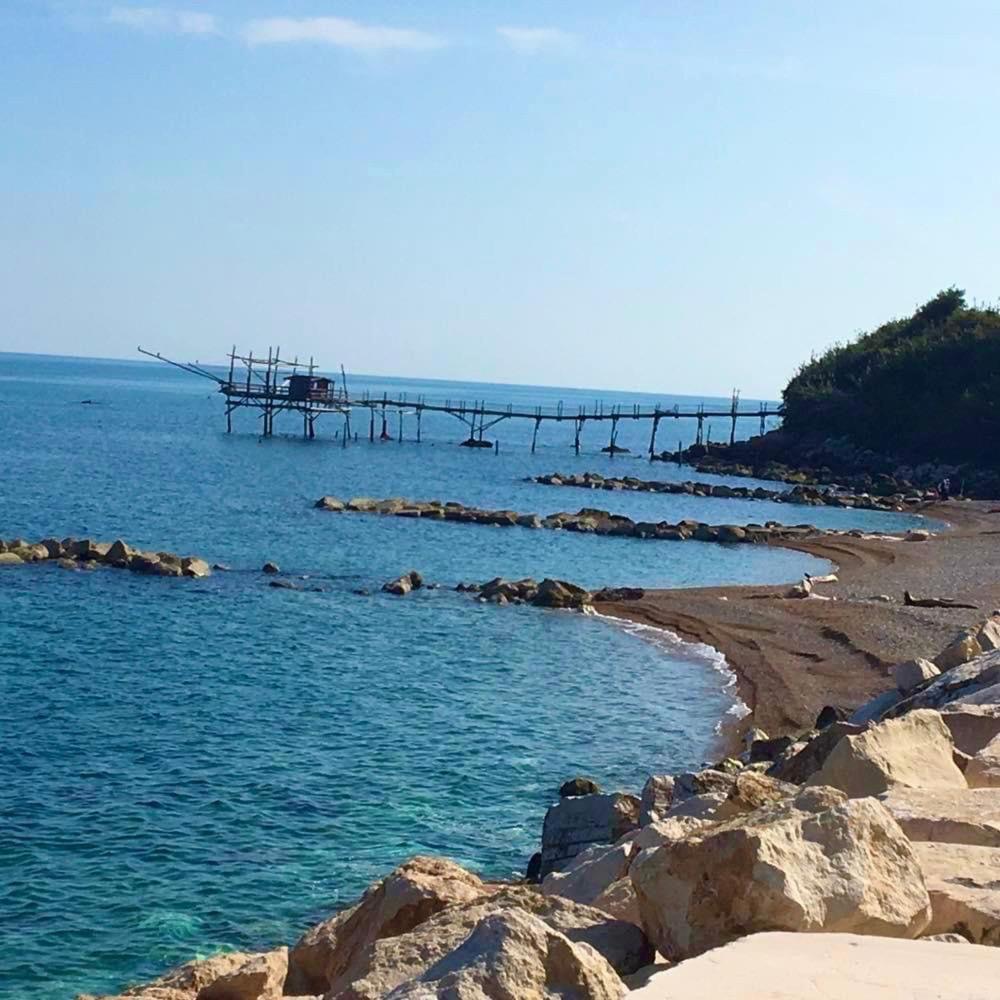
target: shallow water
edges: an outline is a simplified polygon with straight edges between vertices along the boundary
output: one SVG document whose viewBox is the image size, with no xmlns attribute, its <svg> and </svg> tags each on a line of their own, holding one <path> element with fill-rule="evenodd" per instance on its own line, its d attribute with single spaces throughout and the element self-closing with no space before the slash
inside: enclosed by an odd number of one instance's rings
<svg viewBox="0 0 1000 1000">
<path fill-rule="evenodd" d="M 413 567 L 441 585 L 502 575 L 560 576 L 583 584 L 684 585 L 783 581 L 827 565 L 797 553 L 746 546 L 664 543 L 319 512 L 310 505 L 323 493 L 452 500 L 541 513 L 596 505 L 638 517 L 803 522 L 892 529 L 914 523 L 911 518 L 760 503 L 560 489 L 523 482 L 523 477 L 560 469 L 689 479 L 691 471 L 600 455 L 598 431 L 587 429 L 585 456 L 572 455 L 570 428 L 553 428 L 532 457 L 529 426 L 500 425 L 500 455 L 456 448 L 464 428 L 449 417 L 424 419 L 422 443 L 340 444 L 329 438 L 309 443 L 291 437 L 259 442 L 245 413 L 233 436 L 224 435 L 221 401 L 200 381 L 157 365 L 0 355 L 1 536 L 86 535 L 197 554 L 233 567 L 204 581 L 145 578 L 119 572 L 70 573 L 45 565 L 0 571 L 0 996 L 57 1000 L 80 990 L 107 990 L 218 946 L 255 948 L 291 939 L 310 921 L 354 897 L 366 884 L 410 853 L 438 851 L 491 875 L 519 872 L 537 843 L 543 812 L 562 778 L 585 772 L 608 787 L 636 789 L 650 770 L 696 766 L 709 753 L 715 726 L 732 704 L 716 660 L 658 635 L 587 616 L 481 605 L 447 589 L 423 591 L 401 600 L 376 592 L 381 582 Z M 550 404 L 561 396 L 574 409 L 595 394 L 527 387 L 433 385 L 367 380 L 370 389 Z M 275 591 L 257 571 L 266 559 L 323 590 Z M 619 441 L 641 451 L 647 430 L 624 423 Z M 620 393 L 609 401 L 648 401 Z"/>
</svg>

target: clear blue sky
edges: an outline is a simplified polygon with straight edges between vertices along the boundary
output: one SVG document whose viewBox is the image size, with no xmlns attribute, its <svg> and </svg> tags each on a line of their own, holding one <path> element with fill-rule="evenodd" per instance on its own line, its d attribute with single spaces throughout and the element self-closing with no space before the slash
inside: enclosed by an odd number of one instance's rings
<svg viewBox="0 0 1000 1000">
<path fill-rule="evenodd" d="M 981 300 L 998 298 L 1000 2 L 926 0 L 563 2 L 183 0 L 179 6 L 67 0 L 1 0 L 0 13 L 0 349 L 129 357 L 138 343 L 184 358 L 219 359 L 234 342 L 259 348 L 271 343 L 356 371 L 634 389 L 772 396 L 809 353 L 903 312 L 953 282 Z"/>
</svg>

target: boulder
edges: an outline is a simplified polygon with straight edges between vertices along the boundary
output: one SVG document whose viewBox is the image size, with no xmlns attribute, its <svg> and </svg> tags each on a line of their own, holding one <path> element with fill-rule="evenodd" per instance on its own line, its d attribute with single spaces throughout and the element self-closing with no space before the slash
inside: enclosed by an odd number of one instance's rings
<svg viewBox="0 0 1000 1000">
<path fill-rule="evenodd" d="M 671 817 L 653 822 L 625 835 L 618 843 L 630 843 L 640 850 L 662 846 L 685 838 L 698 831 L 703 830 L 713 825 L 714 821 L 710 819 L 684 816 L 680 817 Z"/>
<path fill-rule="evenodd" d="M 632 974 L 653 960 L 654 950 L 643 932 L 636 924 L 610 918 L 605 912 L 555 896 L 547 896 L 533 888 L 515 886 L 503 889 L 492 896 L 474 902 L 452 905 L 406 933 L 379 939 L 358 952 L 328 995 L 333 1000 L 379 1000 L 405 981 L 421 977 L 426 970 L 463 942 L 486 915 L 515 910 L 530 914 L 570 940 L 594 949 L 620 975 Z"/>
<path fill-rule="evenodd" d="M 957 703 L 974 703 L 987 694 L 986 702 L 1000 702 L 1000 694 L 989 697 L 992 688 L 1000 683 L 1000 650 L 986 653 L 958 666 L 953 667 L 894 709 L 894 714 L 914 708 L 940 708 L 945 705 Z"/>
<path fill-rule="evenodd" d="M 1000 848 L 1000 789 L 939 788 L 931 789 L 896 786 L 879 797 L 911 841 L 930 841 Z"/>
<path fill-rule="evenodd" d="M 690 796 L 679 800 L 675 800 L 665 815 L 664 819 L 691 819 L 706 820 L 716 818 L 720 810 L 727 800 L 728 792 L 707 792 L 703 794 Z"/>
<path fill-rule="evenodd" d="M 919 658 L 898 663 L 893 669 L 893 675 L 897 690 L 903 694 L 907 694 L 927 681 L 941 673 L 937 666 L 929 660 Z"/>
<path fill-rule="evenodd" d="M 775 932 L 754 934 L 681 964 L 653 974 L 645 985 L 629 994 L 633 1000 L 728 1000 L 735 997 L 756 1000 L 904 1000 L 993 1000 L 1000 971 L 1000 952 L 990 948 L 960 947 L 942 942 L 901 940 L 846 934 L 795 935 Z"/>
<path fill-rule="evenodd" d="M 288 949 L 283 947 L 273 951 L 251 957 L 235 969 L 220 976 L 212 982 L 199 990 L 196 1000 L 279 1000 L 282 996 L 287 970 Z"/>
<path fill-rule="evenodd" d="M 564 870 L 550 873 L 542 882 L 541 889 L 546 895 L 557 896 L 601 909 L 597 901 L 616 883 L 626 878 L 632 858 L 639 848 L 626 841 L 610 847 L 595 845 L 575 857 Z M 620 912 L 613 916 L 621 918 Z"/>
<path fill-rule="evenodd" d="M 710 793 L 727 794 L 734 782 L 736 776 L 723 770 L 712 768 L 708 768 L 695 772 L 682 772 L 675 777 L 673 801 L 675 805 L 690 797 Z"/>
<path fill-rule="evenodd" d="M 748 770 L 736 775 L 734 783 L 712 818 L 720 820 L 727 820 L 736 816 L 751 812 L 763 806 L 779 802 L 795 795 L 799 791 L 796 786 L 776 779 L 767 775 Z"/>
<path fill-rule="evenodd" d="M 423 580 L 421 575 L 416 571 L 410 571 L 410 572 L 384 584 L 381 589 L 384 592 L 398 596 L 404 596 L 410 593 L 414 590 L 420 589 L 423 585 Z"/>
<path fill-rule="evenodd" d="M 964 771 L 967 783 L 970 788 L 981 788 L 1000 787 L 1000 737 L 997 737 L 974 755 L 966 764 Z"/>
<path fill-rule="evenodd" d="M 0 552 L 0 566 L 5 565 L 22 565 L 24 561 L 19 555 L 13 552 Z"/>
<path fill-rule="evenodd" d="M 847 800 L 834 789 L 816 787 L 780 804 L 765 807 L 661 848 L 643 851 L 631 866 L 630 875 L 637 892 L 643 925 L 660 953 L 670 960 L 686 959 L 741 936 L 763 930 L 850 932 L 902 937 L 918 937 L 930 920 L 929 900 L 912 848 L 890 813 L 874 798 Z"/>
<path fill-rule="evenodd" d="M 268 561 L 263 565 L 262 570 L 263 573 L 272 575 L 280 573 L 280 567 L 275 562 Z"/>
<path fill-rule="evenodd" d="M 782 736 L 771 739 L 767 738 L 753 740 L 749 745 L 749 763 L 773 762 L 783 755 L 794 742 L 791 736 Z"/>
<path fill-rule="evenodd" d="M 119 568 L 123 568 L 128 567 L 134 551 L 128 544 L 121 539 L 117 539 L 111 545 L 105 558 L 105 562 Z"/>
<path fill-rule="evenodd" d="M 942 718 L 951 733 L 956 749 L 966 754 L 975 755 L 1000 734 L 1000 704 L 976 705 L 956 704 L 945 707 L 942 711 Z"/>
<path fill-rule="evenodd" d="M 478 877 L 446 859 L 418 856 L 399 867 L 382 880 L 369 888 L 357 904 L 307 931 L 289 952 L 286 992 L 292 994 L 323 994 L 340 982 L 353 959 L 379 939 L 404 934 L 450 905 L 482 898 L 490 892 Z"/>
<path fill-rule="evenodd" d="M 575 944 L 534 916 L 516 909 L 486 915 L 461 944 L 434 964 L 416 980 L 408 981 L 387 995 L 392 1000 L 452 1000 L 482 998 L 497 1000 L 544 1000 L 561 996 L 569 1000 L 619 1000 L 627 993 L 624 984 L 604 959 L 587 946 Z"/>
<path fill-rule="evenodd" d="M 834 748 L 845 736 L 862 733 L 864 727 L 843 721 L 835 721 L 830 723 L 796 752 L 776 762 L 767 772 L 771 776 L 783 781 L 795 784 L 803 784 L 821 767 Z"/>
<path fill-rule="evenodd" d="M 571 859 L 593 844 L 612 844 L 638 825 L 639 813 L 639 799 L 633 795 L 613 794 L 590 795 L 563 799 L 547 811 L 543 825 L 541 878 L 553 871 L 563 869 Z"/>
<path fill-rule="evenodd" d="M 966 788 L 966 781 L 953 759 L 953 745 L 950 734 L 939 713 L 927 710 L 916 710 L 900 718 L 887 720 L 855 736 L 848 736 L 837 743 L 819 770 L 808 779 L 808 784 L 825 785 L 840 789 L 853 798 L 879 794 L 896 785 L 918 788 Z"/>
<path fill-rule="evenodd" d="M 874 721 L 880 720 L 903 701 L 903 696 L 897 690 L 893 689 L 876 696 L 856 709 L 848 718 L 849 723 L 862 726 Z"/>
<path fill-rule="evenodd" d="M 941 672 L 945 672 L 970 661 L 981 655 L 984 652 L 977 639 L 975 631 L 967 631 L 960 634 L 934 658 L 934 662 Z"/>
<path fill-rule="evenodd" d="M 346 509 L 346 505 L 342 501 L 335 497 L 331 496 L 325 496 L 317 500 L 314 506 L 318 509 L 334 512 L 341 512 Z"/>
<path fill-rule="evenodd" d="M 356 497 L 350 499 L 345 506 L 348 511 L 359 512 L 373 512 L 377 509 L 378 501 L 370 497 Z"/>
<path fill-rule="evenodd" d="M 577 777 L 562 784 L 559 791 L 560 798 L 564 798 L 596 794 L 601 794 L 601 789 L 599 785 L 591 779 L 583 777 Z"/>
<path fill-rule="evenodd" d="M 930 897 L 932 913 L 928 934 L 957 932 L 976 944 L 1000 945 L 1000 850 L 989 847 L 924 842 L 913 844 Z"/>
<path fill-rule="evenodd" d="M 573 584 L 547 578 L 542 580 L 532 601 L 536 606 L 552 608 L 580 608 L 589 603 L 590 599 L 589 592 Z"/>
<path fill-rule="evenodd" d="M 56 559 L 60 558 L 63 553 L 62 544 L 60 540 L 52 538 L 44 538 L 37 545 L 44 548 L 47 554 L 47 558 Z"/>
<path fill-rule="evenodd" d="M 992 651 L 1000 649 L 1000 617 L 994 615 L 983 624 L 976 634 L 976 640 L 981 649 L 985 652 Z"/>
<path fill-rule="evenodd" d="M 674 791 L 674 778 L 670 775 L 661 774 L 649 776 L 642 790 L 640 802 L 640 825 L 644 825 L 654 822 L 664 816 L 672 803 Z"/>
<path fill-rule="evenodd" d="M 182 560 L 181 567 L 183 575 L 187 577 L 200 578 L 206 577 L 211 575 L 211 571 L 208 564 L 205 560 L 195 557 L 186 557 Z"/>
</svg>

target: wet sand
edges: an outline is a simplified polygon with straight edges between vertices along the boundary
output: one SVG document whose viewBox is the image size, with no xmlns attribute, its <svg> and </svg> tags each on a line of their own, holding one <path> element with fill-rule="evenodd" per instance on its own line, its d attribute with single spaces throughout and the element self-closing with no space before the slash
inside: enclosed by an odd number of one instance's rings
<svg viewBox="0 0 1000 1000">
<path fill-rule="evenodd" d="M 926 506 L 920 512 L 952 527 L 920 543 L 893 538 L 828 537 L 785 545 L 834 562 L 839 582 L 816 585 L 814 592 L 831 600 L 793 600 L 780 596 L 789 588 L 750 586 L 647 591 L 640 601 L 598 603 L 599 613 L 670 630 L 687 640 L 705 643 L 722 652 L 737 676 L 740 696 L 753 712 L 726 736 L 730 744 L 752 724 L 772 735 L 793 734 L 811 727 L 819 710 L 828 704 L 851 709 L 892 686 L 891 668 L 897 662 L 918 656 L 932 657 L 952 639 L 960 627 L 982 620 L 1000 605 L 1000 513 L 990 514 L 995 503 L 953 501 Z M 977 605 L 977 609 L 924 609 L 903 605 L 904 589 L 919 597 L 946 597 Z"/>
</svg>

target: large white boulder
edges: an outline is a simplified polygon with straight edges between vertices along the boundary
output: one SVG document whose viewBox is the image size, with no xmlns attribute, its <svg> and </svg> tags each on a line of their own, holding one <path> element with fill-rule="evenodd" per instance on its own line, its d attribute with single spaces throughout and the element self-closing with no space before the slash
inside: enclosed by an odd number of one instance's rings
<svg viewBox="0 0 1000 1000">
<path fill-rule="evenodd" d="M 761 933 L 730 943 L 677 966 L 654 974 L 643 987 L 628 994 L 635 1000 L 806 1000 L 995 1000 L 1000 979 L 1000 949 L 926 941 L 909 941 L 844 934 L 797 935 L 786 933 Z"/>
<path fill-rule="evenodd" d="M 673 802 L 675 781 L 672 775 L 664 774 L 658 774 L 649 776 L 642 790 L 640 805 L 640 824 L 645 825 L 662 818 Z"/>
<path fill-rule="evenodd" d="M 482 898 L 492 891 L 475 875 L 446 859 L 418 856 L 408 861 L 368 889 L 357 904 L 307 931 L 289 952 L 287 992 L 292 995 L 324 994 L 340 983 L 350 981 L 352 964 L 359 954 L 379 939 L 402 934 L 421 924 L 448 906 Z"/>
<path fill-rule="evenodd" d="M 925 842 L 916 842 L 914 847 L 931 901 L 932 917 L 927 933 L 939 934 L 955 931 L 977 943 L 1000 946 L 1000 850 L 988 847 Z"/>
<path fill-rule="evenodd" d="M 575 944 L 537 918 L 521 910 L 513 909 L 489 914 L 482 919 L 463 942 L 429 968 L 417 979 L 404 983 L 387 995 L 390 1000 L 547 1000 L 558 997 L 567 1000 L 619 1000 L 627 993 L 623 982 L 603 958 L 585 944 Z"/>
<path fill-rule="evenodd" d="M 949 730 L 937 712 L 928 710 L 915 710 L 898 719 L 889 719 L 855 736 L 848 736 L 838 742 L 820 768 L 808 781 L 808 785 L 824 785 L 838 788 L 853 798 L 877 795 L 896 785 L 921 788 L 966 788 L 966 780 L 952 758 L 954 748 Z"/>
<path fill-rule="evenodd" d="M 1000 848 L 1000 789 L 922 789 L 897 786 L 878 796 L 911 841 L 930 841 Z"/>
<path fill-rule="evenodd" d="M 928 896 L 911 846 L 888 811 L 873 798 L 847 800 L 842 793 L 830 788 L 806 788 L 793 800 L 762 808 L 660 848 L 643 851 L 631 866 L 630 876 L 636 888 L 643 924 L 659 952 L 671 961 L 688 958 L 733 939 L 762 930 L 843 931 L 913 938 L 923 931 L 930 917 Z"/>
<path fill-rule="evenodd" d="M 614 846 L 594 846 L 577 856 L 564 871 L 551 873 L 542 881 L 541 890 L 546 895 L 557 896 L 604 910 L 619 919 L 637 920 L 638 914 L 634 896 L 617 884 L 626 879 L 632 858 L 639 850 L 634 844 L 626 841 Z M 626 882 L 629 889 L 632 883 Z"/>
</svg>

